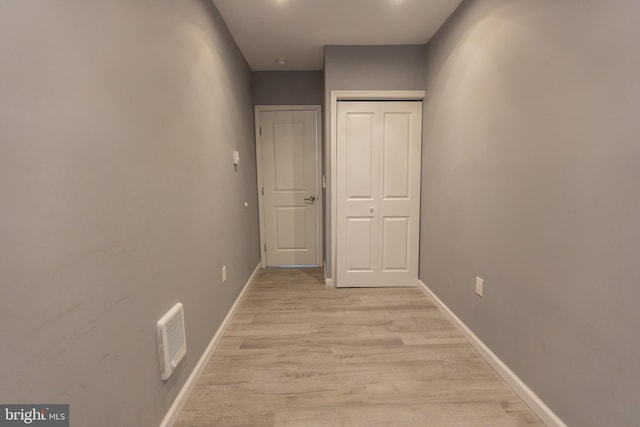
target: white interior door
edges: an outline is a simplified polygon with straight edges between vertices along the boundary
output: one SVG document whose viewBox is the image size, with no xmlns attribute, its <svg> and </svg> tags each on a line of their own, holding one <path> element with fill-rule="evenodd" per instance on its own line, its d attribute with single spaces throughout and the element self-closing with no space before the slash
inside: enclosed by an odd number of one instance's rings
<svg viewBox="0 0 640 427">
<path fill-rule="evenodd" d="M 319 155 L 320 146 L 319 135 L 319 110 L 288 110 L 286 111 L 261 111 L 259 119 L 259 139 L 262 162 L 262 204 L 264 216 L 264 252 L 267 266 L 321 266 L 320 216 Z"/>
<path fill-rule="evenodd" d="M 348 287 L 383 286 L 416 286 L 418 277 L 419 221 L 422 102 L 361 102 L 343 101 L 338 104 L 337 175 L 337 286 Z"/>
</svg>

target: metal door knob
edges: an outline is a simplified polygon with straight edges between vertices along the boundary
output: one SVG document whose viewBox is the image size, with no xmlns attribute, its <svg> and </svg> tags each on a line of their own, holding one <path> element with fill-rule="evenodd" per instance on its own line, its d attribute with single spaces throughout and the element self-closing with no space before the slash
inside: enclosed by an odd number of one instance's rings
<svg viewBox="0 0 640 427">
<path fill-rule="evenodd" d="M 314 202 L 316 199 L 316 197 L 314 196 L 310 196 L 310 197 L 303 199 L 306 201 Z"/>
</svg>

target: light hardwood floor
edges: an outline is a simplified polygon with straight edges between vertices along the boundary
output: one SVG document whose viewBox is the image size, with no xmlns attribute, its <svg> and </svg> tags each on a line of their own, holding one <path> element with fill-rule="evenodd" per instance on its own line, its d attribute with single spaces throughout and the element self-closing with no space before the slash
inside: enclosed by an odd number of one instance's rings
<svg viewBox="0 0 640 427">
<path fill-rule="evenodd" d="M 416 288 L 340 289 L 325 287 L 322 269 L 268 269 L 260 272 L 248 291 L 220 344 L 177 420 L 175 427 L 236 426 L 367 426 L 543 426 L 541 422 L 488 365 L 427 297 Z"/>
</svg>

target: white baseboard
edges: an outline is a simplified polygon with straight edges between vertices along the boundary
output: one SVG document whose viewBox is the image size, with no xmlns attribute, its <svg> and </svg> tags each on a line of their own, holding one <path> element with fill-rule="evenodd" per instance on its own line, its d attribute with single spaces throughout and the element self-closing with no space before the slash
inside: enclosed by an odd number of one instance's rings
<svg viewBox="0 0 640 427">
<path fill-rule="evenodd" d="M 566 424 L 503 362 L 450 310 L 420 279 L 417 286 L 435 302 L 436 306 L 449 318 L 471 344 L 489 364 L 502 378 L 523 400 L 542 421 L 546 425 L 550 427 L 566 427 Z"/>
<path fill-rule="evenodd" d="M 169 427 L 173 426 L 191 393 L 217 347 L 230 323 L 231 319 L 236 311 L 249 286 L 261 268 L 261 264 L 259 263 L 249 278 L 223 321 L 198 362 L 175 399 L 161 423 L 159 427 Z"/>
</svg>

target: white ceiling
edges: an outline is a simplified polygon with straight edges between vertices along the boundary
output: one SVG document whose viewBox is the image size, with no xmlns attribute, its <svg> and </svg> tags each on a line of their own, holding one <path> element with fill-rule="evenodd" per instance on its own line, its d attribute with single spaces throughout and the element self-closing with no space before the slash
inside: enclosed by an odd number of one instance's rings
<svg viewBox="0 0 640 427">
<path fill-rule="evenodd" d="M 432 37 L 463 0 L 213 0 L 252 70 L 321 70 L 323 66 L 323 49 L 325 45 L 371 45 L 424 44 Z M 287 66 L 280 66 L 275 63 L 276 58 L 287 58 Z"/>
</svg>

